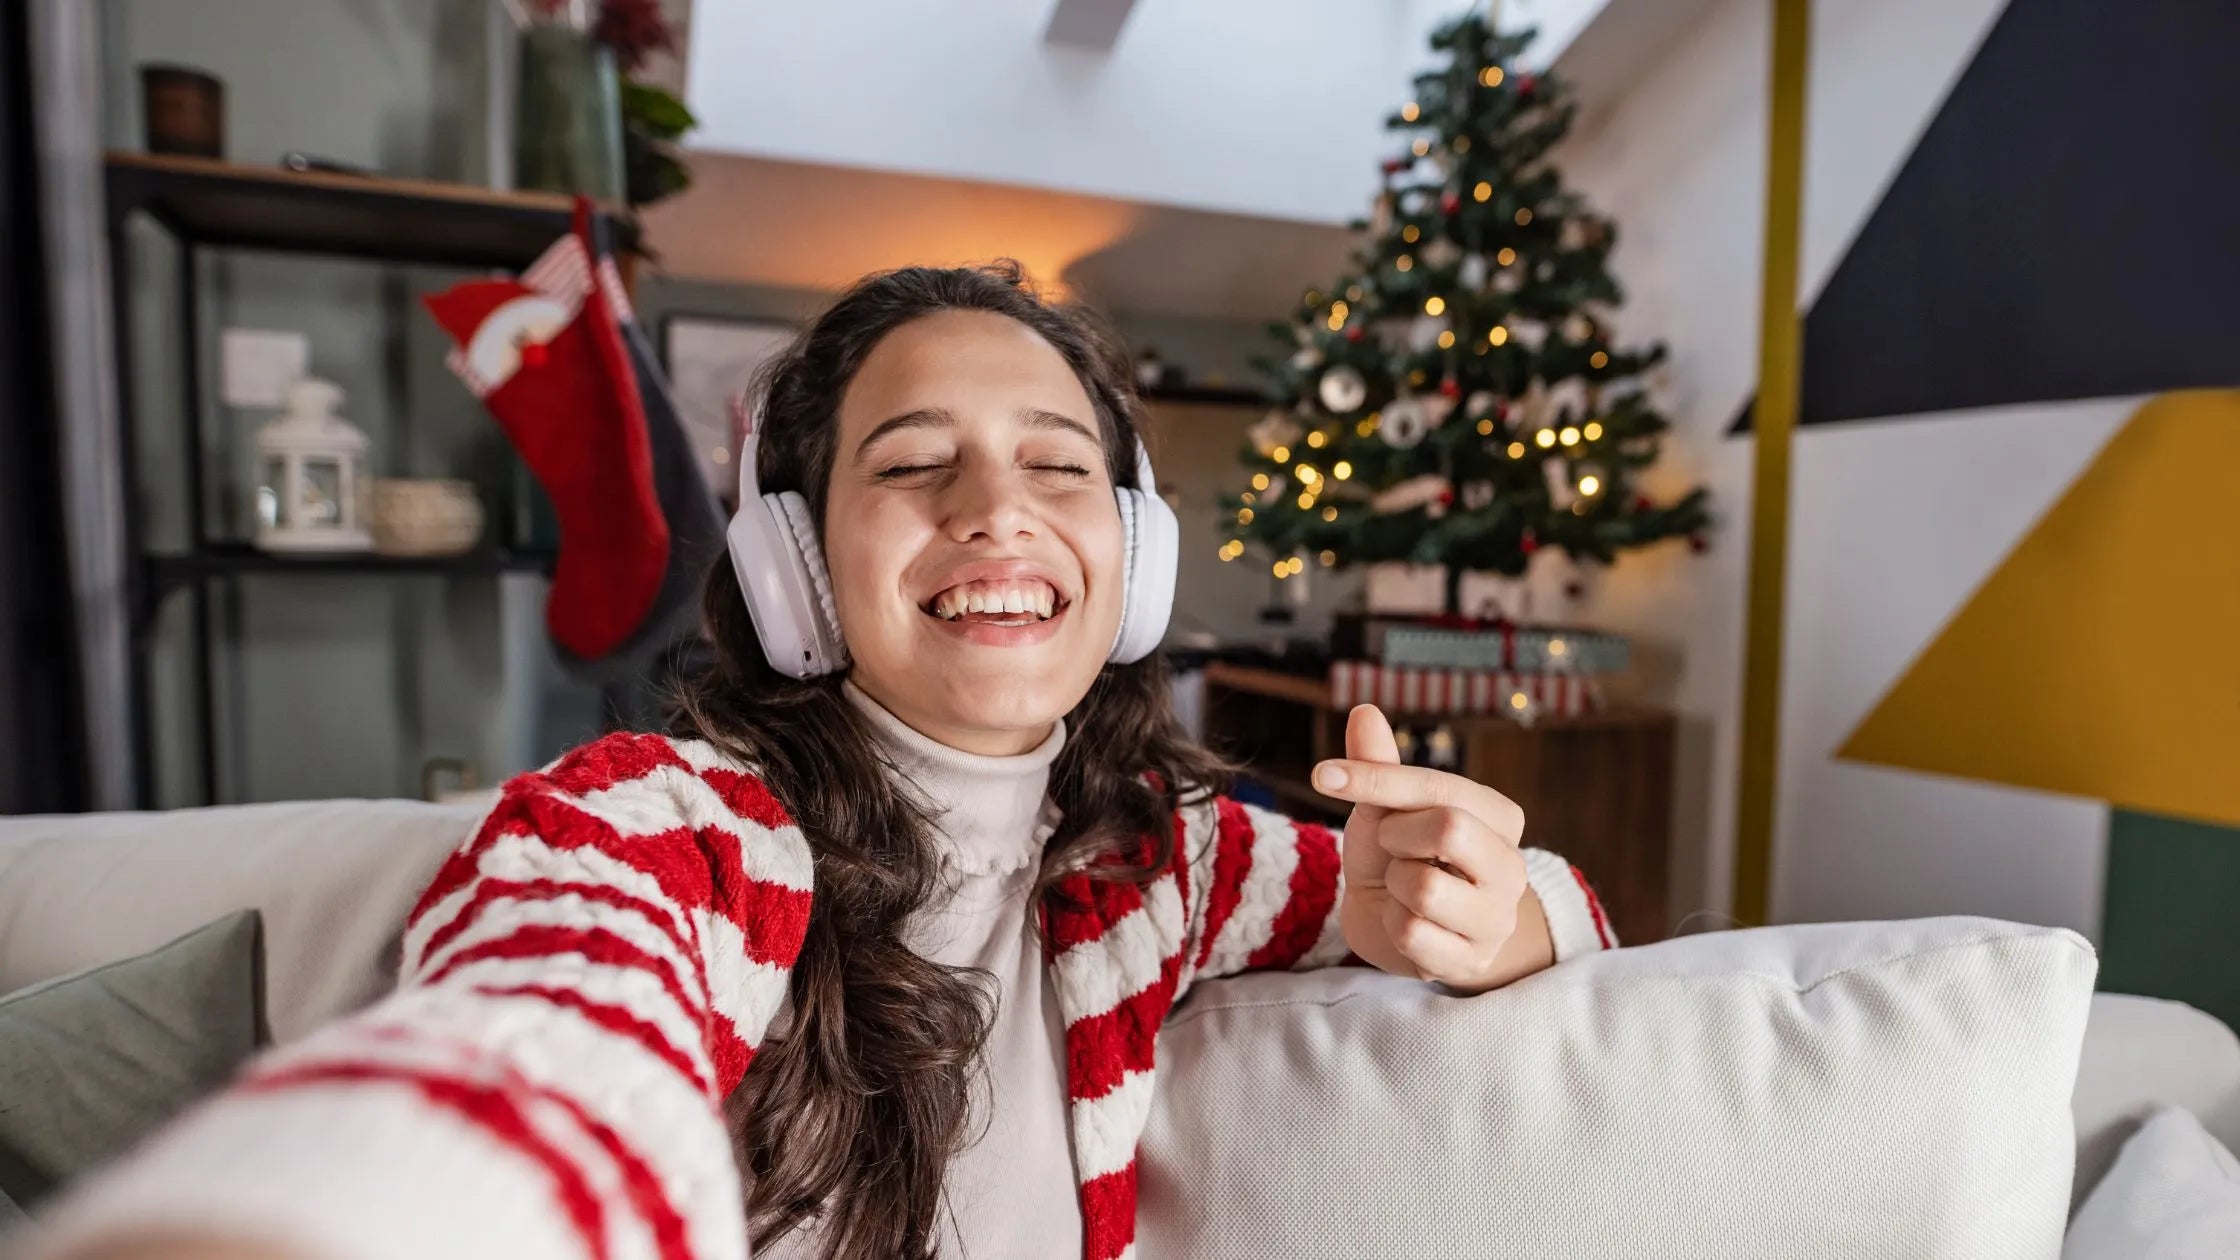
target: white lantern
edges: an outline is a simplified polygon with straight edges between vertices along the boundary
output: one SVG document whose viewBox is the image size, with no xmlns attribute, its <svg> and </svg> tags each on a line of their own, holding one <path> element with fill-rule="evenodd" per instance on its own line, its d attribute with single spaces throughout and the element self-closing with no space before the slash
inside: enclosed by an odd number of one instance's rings
<svg viewBox="0 0 2240 1260">
<path fill-rule="evenodd" d="M 255 544 L 266 551 L 327 553 L 370 550 L 372 544 L 366 512 L 368 442 L 365 434 L 338 415 L 344 393 L 330 381 L 305 376 L 288 387 L 285 412 L 258 431 L 255 444 L 259 466 Z"/>
</svg>

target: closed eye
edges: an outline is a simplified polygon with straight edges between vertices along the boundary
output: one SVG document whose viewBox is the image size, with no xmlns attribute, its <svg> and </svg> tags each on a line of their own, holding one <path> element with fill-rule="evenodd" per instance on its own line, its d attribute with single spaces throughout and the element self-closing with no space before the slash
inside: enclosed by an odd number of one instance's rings
<svg viewBox="0 0 2240 1260">
<path fill-rule="evenodd" d="M 882 481 L 891 480 L 938 471 L 943 467 L 937 464 L 904 464 L 881 469 L 874 475 Z"/>
<path fill-rule="evenodd" d="M 1075 477 L 1086 477 L 1090 475 L 1091 470 L 1081 465 L 1069 463 L 1058 463 L 1037 465 L 1038 470 L 1055 472 Z"/>
</svg>

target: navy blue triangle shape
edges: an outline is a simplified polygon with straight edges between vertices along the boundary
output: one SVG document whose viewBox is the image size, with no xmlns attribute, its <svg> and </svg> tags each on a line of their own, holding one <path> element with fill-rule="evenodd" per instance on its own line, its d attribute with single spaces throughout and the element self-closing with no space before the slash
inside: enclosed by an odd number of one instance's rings
<svg viewBox="0 0 2240 1260">
<path fill-rule="evenodd" d="M 1803 331 L 1800 423 L 1807 425 L 2028 402 L 2101 397 L 2240 383 L 2240 48 L 2240 5 L 2221 0 L 2011 0 L 1808 313 Z M 1748 431 L 1753 407 L 1746 403 L 1731 432 Z"/>
</svg>

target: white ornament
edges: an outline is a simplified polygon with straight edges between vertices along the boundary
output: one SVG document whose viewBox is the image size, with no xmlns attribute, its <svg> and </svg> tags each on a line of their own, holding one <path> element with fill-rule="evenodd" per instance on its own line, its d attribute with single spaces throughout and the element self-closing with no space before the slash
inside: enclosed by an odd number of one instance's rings
<svg viewBox="0 0 2240 1260">
<path fill-rule="evenodd" d="M 1411 322 L 1406 340 L 1409 348 L 1419 353 L 1431 350 L 1437 345 L 1440 335 L 1448 330 L 1448 321 L 1442 317 L 1420 315 Z"/>
<path fill-rule="evenodd" d="M 1286 495 L 1289 482 L 1283 474 L 1272 474 L 1268 487 L 1263 491 L 1259 492 L 1261 500 L 1265 502 L 1279 502 Z"/>
<path fill-rule="evenodd" d="M 1492 288 L 1497 294 L 1512 294 L 1520 290 L 1524 284 L 1524 278 L 1521 269 L 1512 267 L 1502 269 L 1495 274 L 1492 281 Z"/>
<path fill-rule="evenodd" d="M 1548 333 L 1548 327 L 1541 321 L 1520 316 L 1513 316 L 1507 322 L 1510 332 L 1510 340 L 1536 353 L 1544 346 Z"/>
<path fill-rule="evenodd" d="M 1529 383 L 1524 393 L 1516 399 L 1512 407 L 1512 416 L 1523 431 L 1529 432 L 1549 426 L 1548 394 L 1544 381 L 1535 376 Z"/>
<path fill-rule="evenodd" d="M 1465 402 L 1464 415 L 1470 418 L 1489 417 L 1497 411 L 1499 399 L 1492 391 L 1480 390 L 1472 393 Z"/>
<path fill-rule="evenodd" d="M 1269 457 L 1275 448 L 1289 446 L 1301 436 L 1303 429 L 1290 415 L 1280 411 L 1272 411 L 1248 430 L 1248 437 L 1256 451 L 1263 457 Z"/>
<path fill-rule="evenodd" d="M 1291 358 L 1291 363 L 1294 368 L 1301 371 L 1308 371 L 1319 365 L 1322 357 L 1319 349 L 1312 346 L 1306 346 L 1297 351 Z"/>
<path fill-rule="evenodd" d="M 1566 251 L 1580 250 L 1586 244 L 1586 235 L 1583 222 L 1579 217 L 1567 217 L 1562 223 L 1559 233 L 1559 246 Z"/>
<path fill-rule="evenodd" d="M 1569 377 L 1546 391 L 1547 422 L 1552 425 L 1582 423 L 1589 412 L 1589 392 L 1584 381 L 1576 377 Z"/>
<path fill-rule="evenodd" d="M 1165 378 L 1166 368 L 1153 352 L 1146 351 L 1136 364 L 1135 373 L 1139 387 L 1145 390 L 1157 389 Z"/>
<path fill-rule="evenodd" d="M 1385 408 L 1378 433 L 1389 445 L 1401 449 L 1408 449 L 1418 445 L 1436 424 L 1431 413 L 1422 399 L 1408 395 L 1401 395 Z"/>
<path fill-rule="evenodd" d="M 1349 365 L 1337 365 L 1322 373 L 1317 391 L 1319 399 L 1325 409 L 1334 414 L 1344 415 L 1356 411 L 1367 401 L 1367 383 L 1359 371 Z"/>
<path fill-rule="evenodd" d="M 1574 342 L 1585 342 L 1594 334 L 1594 323 L 1583 315 L 1575 314 L 1565 321 L 1564 329 L 1565 337 Z"/>
<path fill-rule="evenodd" d="M 1380 238 L 1390 234 L 1394 210 L 1394 196 L 1389 192 L 1379 193 L 1374 203 L 1368 229 L 1372 235 Z"/>
<path fill-rule="evenodd" d="M 1451 494 L 1451 485 L 1446 478 L 1433 474 L 1424 474 L 1395 484 L 1377 493 L 1370 501 L 1370 509 L 1377 514 L 1386 515 L 1418 509 L 1443 510 L 1442 500 Z"/>
<path fill-rule="evenodd" d="M 1488 263 L 1484 254 L 1472 251 L 1463 257 L 1458 272 L 1458 283 L 1467 290 L 1479 290 L 1485 285 L 1488 274 Z"/>
<path fill-rule="evenodd" d="M 1461 248 L 1450 239 L 1442 236 L 1424 244 L 1420 251 L 1423 262 L 1433 268 L 1444 269 L 1455 265 L 1462 255 Z"/>
<path fill-rule="evenodd" d="M 1567 460 L 1550 459 L 1543 462 L 1542 467 L 1552 508 L 1563 510 L 1571 508 L 1577 497 Z"/>
<path fill-rule="evenodd" d="M 1491 505 L 1495 497 L 1495 490 L 1493 484 L 1487 481 L 1474 481 L 1463 484 L 1460 496 L 1464 509 L 1473 512 L 1483 510 Z"/>
<path fill-rule="evenodd" d="M 1421 400 L 1429 418 L 1431 427 L 1436 428 L 1444 424 L 1456 407 L 1456 400 L 1443 392 L 1425 396 Z"/>
</svg>

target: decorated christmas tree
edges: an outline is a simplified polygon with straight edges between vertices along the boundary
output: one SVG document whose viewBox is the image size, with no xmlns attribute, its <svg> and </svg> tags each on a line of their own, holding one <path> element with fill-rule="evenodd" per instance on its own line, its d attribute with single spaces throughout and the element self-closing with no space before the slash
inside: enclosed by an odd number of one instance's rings
<svg viewBox="0 0 2240 1260">
<path fill-rule="evenodd" d="M 1288 350 L 1261 363 L 1270 397 L 1285 404 L 1254 426 L 1242 455 L 1250 485 L 1224 502 L 1233 517 L 1220 555 L 1234 561 L 1255 545 L 1283 578 L 1313 563 L 1335 567 L 1397 560 L 1446 568 L 1447 611 L 1454 614 L 1465 571 L 1523 575 L 1538 551 L 1558 548 L 1580 563 L 1609 564 L 1623 550 L 1683 536 L 1699 549 L 1708 518 L 1701 488 L 1659 504 L 1636 489 L 1638 475 L 1656 461 L 1666 425 L 1641 376 L 1664 358 L 1664 347 L 1621 348 L 1611 322 L 1621 293 L 1606 267 L 1616 230 L 1564 186 L 1547 156 L 1571 125 L 1574 110 L 1559 82 L 1514 67 L 1532 34 L 1500 34 L 1476 11 L 1443 26 L 1431 40 L 1447 64 L 1416 77 L 1414 97 L 1387 120 L 1403 148 L 1382 165 L 1383 179 L 1349 277 L 1305 294 L 1290 321 L 1271 326 Z"/>
</svg>

